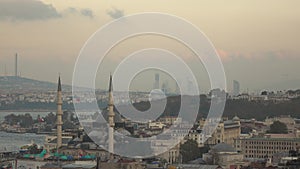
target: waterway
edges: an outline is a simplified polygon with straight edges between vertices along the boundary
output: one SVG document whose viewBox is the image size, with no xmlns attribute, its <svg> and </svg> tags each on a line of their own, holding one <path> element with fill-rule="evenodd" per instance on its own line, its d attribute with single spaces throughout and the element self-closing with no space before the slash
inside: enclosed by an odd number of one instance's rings
<svg viewBox="0 0 300 169">
<path fill-rule="evenodd" d="M 39 135 L 32 133 L 26 133 L 22 134 L 16 133 L 12 133 L 0 132 L 0 151 L 8 150 L 9 151 L 15 151 L 19 150 L 20 147 L 27 144 L 35 143 L 38 145 L 43 146 L 44 144 L 45 139 L 45 135 Z"/>
<path fill-rule="evenodd" d="M 45 139 L 45 135 L 36 134 L 32 133 L 21 133 L 23 134 L 17 133 L 8 133 L 0 131 L 0 151 L 4 151 L 6 150 L 11 151 L 15 151 L 19 150 L 21 146 L 34 143 L 43 147 Z M 45 117 L 49 112 L 0 112 L 0 123 L 4 121 L 4 117 L 10 114 L 14 114 L 17 115 L 29 113 L 33 118 L 34 119 L 36 119 L 39 114 L 41 117 Z"/>
</svg>

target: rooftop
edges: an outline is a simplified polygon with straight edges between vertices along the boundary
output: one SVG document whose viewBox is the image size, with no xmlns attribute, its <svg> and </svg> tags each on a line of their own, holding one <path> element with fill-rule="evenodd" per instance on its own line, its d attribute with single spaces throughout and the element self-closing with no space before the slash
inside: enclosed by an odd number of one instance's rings
<svg viewBox="0 0 300 169">
<path fill-rule="evenodd" d="M 70 138 L 62 138 L 62 144 L 67 144 L 73 139 Z M 56 144 L 57 142 L 57 138 L 56 138 L 52 140 L 48 143 L 52 144 Z"/>
<path fill-rule="evenodd" d="M 211 151 L 218 152 L 236 152 L 236 151 L 231 145 L 224 143 L 220 143 L 216 145 L 211 148 L 213 150 Z"/>
<path fill-rule="evenodd" d="M 253 140 L 268 141 L 295 141 L 300 142 L 300 138 L 273 138 L 259 137 L 254 137 L 250 138 L 243 138 L 239 140 Z"/>
</svg>

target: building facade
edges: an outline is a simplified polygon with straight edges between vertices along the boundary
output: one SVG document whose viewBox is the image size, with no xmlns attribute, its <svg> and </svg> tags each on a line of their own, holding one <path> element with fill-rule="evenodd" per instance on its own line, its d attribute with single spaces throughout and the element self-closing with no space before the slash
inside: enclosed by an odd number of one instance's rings
<svg viewBox="0 0 300 169">
<path fill-rule="evenodd" d="M 259 138 L 254 138 L 236 139 L 235 142 L 235 146 L 236 150 L 241 152 L 243 153 L 245 158 L 262 159 L 274 158 L 274 155 L 280 153 L 287 153 L 291 150 L 295 150 L 299 149 L 300 143 L 300 139 L 298 138 L 265 138 L 261 137 Z"/>
<path fill-rule="evenodd" d="M 226 169 L 230 169 L 233 167 L 237 169 L 239 168 L 237 167 L 244 164 L 243 160 L 243 156 L 242 154 L 237 152 L 231 145 L 223 143 L 221 143 L 212 147 L 209 152 L 203 155 L 203 160 L 208 164 L 213 165 L 217 165 L 221 166 Z"/>
<path fill-rule="evenodd" d="M 214 125 L 209 126 L 209 122 L 206 130 L 212 130 L 210 131 L 202 132 L 205 122 L 203 119 L 199 121 L 199 128 L 197 129 L 191 130 L 188 136 L 188 139 L 197 141 L 199 147 L 202 147 L 206 145 L 212 146 L 221 143 L 225 143 L 234 146 L 234 140 L 238 138 L 240 138 L 241 130 L 240 120 L 237 116 L 230 120 L 224 120 L 226 121 L 221 120 L 218 125 L 216 129 L 212 126 Z M 213 133 L 210 135 L 206 135 L 203 133 Z"/>
</svg>

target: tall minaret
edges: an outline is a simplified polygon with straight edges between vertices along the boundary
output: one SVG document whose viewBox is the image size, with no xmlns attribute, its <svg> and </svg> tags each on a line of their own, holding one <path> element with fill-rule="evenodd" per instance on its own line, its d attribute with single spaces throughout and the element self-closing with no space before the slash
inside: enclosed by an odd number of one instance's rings
<svg viewBox="0 0 300 169">
<path fill-rule="evenodd" d="M 109 147 L 110 157 L 111 161 L 113 159 L 114 145 L 114 125 L 115 127 L 114 118 L 115 114 L 113 108 L 114 110 L 113 96 L 113 92 L 112 79 L 112 75 L 110 75 L 109 88 L 109 93 L 108 112 L 109 110 L 108 115 L 109 131 Z"/>
<path fill-rule="evenodd" d="M 57 148 L 60 148 L 62 144 L 62 124 L 63 126 L 62 117 L 62 113 L 63 115 L 62 108 L 62 92 L 60 76 L 59 77 L 58 82 L 57 99 Z"/>
</svg>

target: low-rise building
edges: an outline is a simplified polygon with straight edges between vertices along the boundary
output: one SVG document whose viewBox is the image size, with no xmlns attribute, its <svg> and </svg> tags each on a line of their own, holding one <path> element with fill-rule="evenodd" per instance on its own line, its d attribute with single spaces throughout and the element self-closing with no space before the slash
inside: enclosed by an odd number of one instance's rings
<svg viewBox="0 0 300 169">
<path fill-rule="evenodd" d="M 199 147 L 203 147 L 205 145 L 213 146 L 219 143 L 225 143 L 229 144 L 233 146 L 234 144 L 234 140 L 240 137 L 241 131 L 240 119 L 236 116 L 231 120 L 224 120 L 226 121 L 221 120 L 217 126 L 217 127 L 214 131 L 214 125 L 212 122 L 211 125 L 208 123 L 205 129 L 204 129 L 204 125 L 205 121 L 201 119 L 199 123 L 200 125 L 198 129 L 191 130 L 188 136 L 188 140 L 189 139 L 197 141 Z M 204 135 L 204 133 L 213 133 L 210 135 Z M 211 132 L 208 131 L 204 132 L 202 130 L 211 130 Z"/>
<path fill-rule="evenodd" d="M 166 125 L 172 125 L 176 122 L 177 123 L 181 123 L 182 121 L 183 120 L 179 117 L 171 116 L 164 116 L 166 117 L 162 117 L 158 119 L 158 121 Z"/>
<path fill-rule="evenodd" d="M 237 152 L 231 145 L 223 143 L 221 143 L 212 147 L 210 151 L 207 153 L 203 155 L 203 160 L 208 164 L 213 165 L 217 165 L 221 166 L 226 169 L 228 169 L 234 166 L 234 168 L 238 169 L 238 167 L 244 164 L 243 159 L 243 154 Z"/>
<path fill-rule="evenodd" d="M 148 124 L 147 128 L 151 130 L 154 129 L 163 129 L 165 126 L 166 125 L 161 122 L 148 122 Z"/>
</svg>

